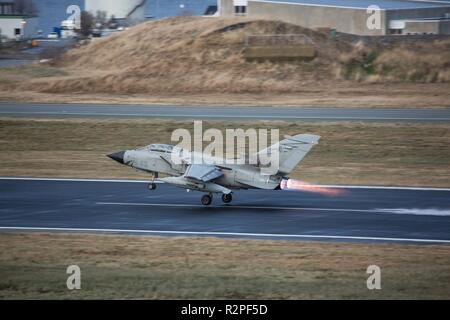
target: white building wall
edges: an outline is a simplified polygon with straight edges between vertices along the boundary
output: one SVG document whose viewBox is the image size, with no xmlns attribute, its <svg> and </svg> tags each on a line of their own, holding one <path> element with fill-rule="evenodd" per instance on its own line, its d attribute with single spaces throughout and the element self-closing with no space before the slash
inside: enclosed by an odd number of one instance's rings
<svg viewBox="0 0 450 320">
<path fill-rule="evenodd" d="M 225 16 L 223 17 L 230 16 L 234 16 L 236 15 L 235 11 L 235 7 L 238 6 L 242 7 L 247 7 L 248 1 L 246 0 L 218 0 L 217 4 L 218 6 L 218 12 L 219 16 Z"/>
<path fill-rule="evenodd" d="M 130 12 L 135 8 L 140 5 L 146 1 L 140 0 L 85 0 L 85 10 L 89 12 L 95 16 L 98 11 L 104 11 L 107 13 L 107 17 L 110 18 L 113 14 L 116 19 L 125 19 Z M 143 21 L 145 18 L 145 5 L 141 5 L 132 15 L 129 19 L 135 21 Z"/>
<path fill-rule="evenodd" d="M 6 37 L 10 39 L 27 39 L 34 38 L 38 36 L 38 18 L 36 17 L 29 18 L 15 17 L 0 17 L 0 25 L 1 33 L 2 37 Z M 15 35 L 15 30 L 20 28 L 20 35 L 18 36 Z"/>
</svg>

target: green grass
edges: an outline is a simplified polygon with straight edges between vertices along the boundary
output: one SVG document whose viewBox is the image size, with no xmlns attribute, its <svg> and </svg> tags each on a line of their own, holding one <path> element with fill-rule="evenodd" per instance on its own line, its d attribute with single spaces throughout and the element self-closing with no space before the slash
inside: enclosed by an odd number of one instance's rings
<svg viewBox="0 0 450 320">
<path fill-rule="evenodd" d="M 67 73 L 61 69 L 44 64 L 26 64 L 28 65 L 23 65 L 0 68 L 0 82 L 14 82 L 32 79 L 35 78 L 43 78 L 68 75 Z"/>
<path fill-rule="evenodd" d="M 51 299 L 69 298 L 84 299 L 120 299 L 124 298 L 171 299 L 316 299 L 417 299 L 447 299 L 450 295 L 450 247 L 429 245 L 347 244 L 287 241 L 243 240 L 204 238 L 118 236 L 75 234 L 24 234 L 2 233 L 0 237 L 0 298 Z M 76 263 L 81 269 L 81 290 L 70 291 L 66 287 L 66 267 Z M 368 290 L 366 286 L 366 268 L 373 263 L 381 268 L 381 290 Z"/>
<path fill-rule="evenodd" d="M 311 182 L 322 183 L 435 186 L 450 187 L 450 135 L 449 126 L 445 124 L 392 124 L 342 123 L 262 122 L 231 122 L 225 123 L 210 121 L 203 124 L 204 130 L 213 127 L 223 130 L 227 128 L 279 128 L 281 137 L 285 134 L 312 133 L 322 135 L 320 143 L 313 149 L 290 176 Z M 78 119 L 66 120 L 50 120 L 10 119 L 2 118 L 0 122 L 0 175 L 111 178 L 148 178 L 148 176 L 117 164 L 104 155 L 115 151 L 128 149 L 153 143 L 171 143 L 170 138 L 172 131 L 178 128 L 193 129 L 193 124 L 189 121 L 149 120 L 134 119 L 120 120 L 82 120 Z"/>
</svg>

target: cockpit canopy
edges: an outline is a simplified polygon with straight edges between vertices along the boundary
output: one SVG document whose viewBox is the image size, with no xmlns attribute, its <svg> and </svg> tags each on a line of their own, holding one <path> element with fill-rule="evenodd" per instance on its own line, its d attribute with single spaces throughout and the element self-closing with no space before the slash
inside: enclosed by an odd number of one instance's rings
<svg viewBox="0 0 450 320">
<path fill-rule="evenodd" d="M 151 144 L 144 147 L 137 149 L 139 150 L 143 150 L 160 152 L 167 153 L 171 153 L 173 149 L 173 147 L 172 145 L 164 144 Z"/>
</svg>

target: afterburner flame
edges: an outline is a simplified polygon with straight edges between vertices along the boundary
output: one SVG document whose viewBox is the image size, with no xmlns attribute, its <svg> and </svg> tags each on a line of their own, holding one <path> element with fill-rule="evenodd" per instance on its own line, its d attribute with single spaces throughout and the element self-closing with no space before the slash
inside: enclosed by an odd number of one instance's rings
<svg viewBox="0 0 450 320">
<path fill-rule="evenodd" d="M 342 189 L 328 187 L 324 187 L 319 185 L 314 185 L 303 181 L 292 179 L 288 179 L 286 180 L 282 180 L 280 184 L 281 189 L 286 190 L 292 190 L 310 192 L 318 193 L 330 196 L 341 196 L 347 194 L 346 190 Z"/>
</svg>

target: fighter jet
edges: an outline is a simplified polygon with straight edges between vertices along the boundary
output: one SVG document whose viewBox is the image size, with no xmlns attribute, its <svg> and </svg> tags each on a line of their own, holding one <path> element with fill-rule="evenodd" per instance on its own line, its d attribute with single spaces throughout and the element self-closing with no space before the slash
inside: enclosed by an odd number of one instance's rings
<svg viewBox="0 0 450 320">
<path fill-rule="evenodd" d="M 273 175 L 262 174 L 262 167 L 261 163 L 229 164 L 221 158 L 209 157 L 207 163 L 199 163 L 193 160 L 193 152 L 167 144 L 153 144 L 135 149 L 116 152 L 108 155 L 108 157 L 124 165 L 152 174 L 152 179 L 148 186 L 148 190 L 156 190 L 155 181 L 161 181 L 187 190 L 206 192 L 201 198 L 202 205 L 210 205 L 214 194 L 220 194 L 224 203 L 231 203 L 233 191 L 241 189 L 265 189 L 269 190 L 280 189 L 280 185 L 288 179 L 288 175 L 298 164 L 319 140 L 320 136 L 309 134 L 300 134 L 293 136 L 287 136 L 281 141 L 269 147 L 258 152 L 256 156 L 278 152 L 278 165 L 277 170 Z M 180 161 L 173 161 L 175 153 Z M 166 177 L 158 178 L 159 174 L 164 174 Z"/>
</svg>

